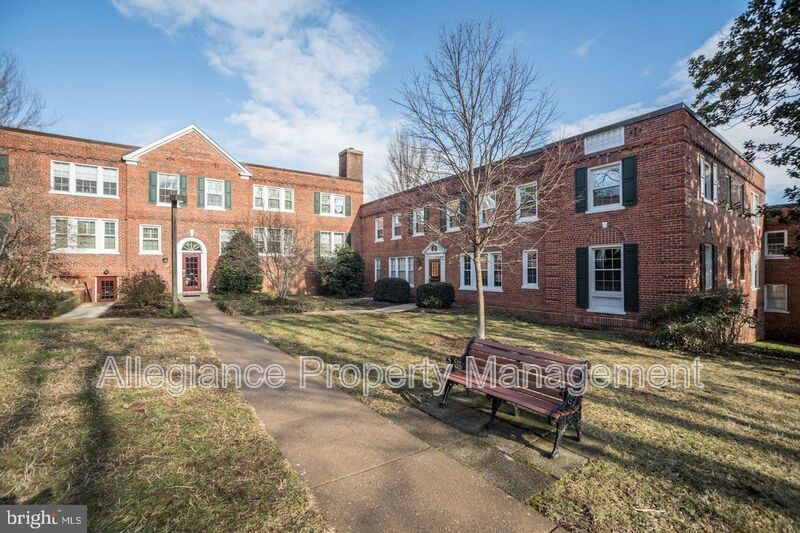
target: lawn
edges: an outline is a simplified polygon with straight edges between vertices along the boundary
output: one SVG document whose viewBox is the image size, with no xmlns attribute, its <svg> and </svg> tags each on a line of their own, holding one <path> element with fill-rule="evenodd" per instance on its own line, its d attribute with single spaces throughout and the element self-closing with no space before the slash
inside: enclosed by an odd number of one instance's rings
<svg viewBox="0 0 800 533">
<path fill-rule="evenodd" d="M 323 296 L 309 295 L 291 295 L 282 300 L 269 293 L 255 293 L 248 295 L 213 295 L 212 298 L 220 309 L 228 314 L 250 316 L 294 314 L 321 311 L 337 311 L 361 309 L 373 309 L 385 307 L 393 304 L 382 302 L 377 302 L 367 298 L 359 298 L 343 299 Z"/>
<path fill-rule="evenodd" d="M 117 302 L 102 315 L 107 318 L 191 318 L 191 314 L 182 303 L 178 303 L 177 315 L 173 316 L 172 311 L 172 307 L 171 294 L 165 294 L 159 301 L 140 307 L 131 305 L 121 300 Z"/>
<path fill-rule="evenodd" d="M 220 364 L 197 329 L 177 327 L 146 328 L 137 326 L 7 323 L 0 326 L 0 504 L 88 504 L 90 530 L 319 530 L 327 527 L 303 483 L 284 460 L 272 438 L 264 430 L 238 390 L 190 388 L 183 396 L 172 397 L 162 388 L 95 388 L 96 378 L 107 356 L 140 356 L 143 364 L 187 363 L 192 354 L 198 363 Z"/>
<path fill-rule="evenodd" d="M 573 531 L 666 530 L 798 530 L 800 526 L 800 411 L 795 407 L 800 399 L 800 364 L 791 360 L 755 355 L 704 358 L 701 375 L 705 388 L 593 389 L 588 392 L 584 414 L 584 432 L 609 442 L 605 453 L 533 498 L 529 503 L 549 518 Z M 473 329 L 473 318 L 465 314 L 404 313 L 384 315 L 341 315 L 288 317 L 249 324 L 292 355 L 318 355 L 330 363 L 409 363 L 461 352 Z M 634 338 L 622 334 L 548 326 L 500 315 L 490 315 L 487 330 L 491 338 L 607 364 L 624 363 L 654 364 L 691 363 L 692 356 L 644 347 Z M 406 405 L 412 394 L 384 390 L 376 397 L 365 400 L 381 413 Z"/>
</svg>

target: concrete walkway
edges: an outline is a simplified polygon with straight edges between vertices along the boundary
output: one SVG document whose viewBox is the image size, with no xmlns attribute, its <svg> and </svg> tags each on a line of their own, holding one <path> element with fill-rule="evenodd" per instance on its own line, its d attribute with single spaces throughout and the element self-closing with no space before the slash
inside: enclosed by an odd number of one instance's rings
<svg viewBox="0 0 800 533">
<path fill-rule="evenodd" d="M 79 305 L 74 309 L 58 317 L 58 320 L 67 320 L 90 319 L 98 318 L 113 305 L 110 303 L 84 303 Z"/>
<path fill-rule="evenodd" d="M 286 385 L 279 389 L 243 389 L 244 396 L 254 408 L 267 430 L 277 441 L 284 455 L 312 490 L 324 515 L 338 531 L 377 531 L 398 530 L 421 531 L 525 531 L 550 532 L 557 528 L 555 524 L 492 485 L 478 474 L 432 447 L 340 390 L 326 388 L 323 380 L 309 379 L 304 390 L 299 388 L 299 362 L 244 326 L 236 319 L 221 312 L 206 297 L 183 301 L 193 314 L 195 322 L 223 362 L 245 366 L 252 363 L 263 365 L 280 364 L 286 371 Z"/>
</svg>

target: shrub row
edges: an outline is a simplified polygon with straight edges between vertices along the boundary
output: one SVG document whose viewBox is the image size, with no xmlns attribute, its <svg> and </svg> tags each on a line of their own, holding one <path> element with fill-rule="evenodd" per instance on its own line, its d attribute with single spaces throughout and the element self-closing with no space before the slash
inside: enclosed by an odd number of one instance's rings
<svg viewBox="0 0 800 533">
<path fill-rule="evenodd" d="M 18 287 L 0 289 L 0 319 L 47 319 L 64 313 L 74 308 L 79 303 L 78 298 L 69 292 L 56 291 L 42 288 Z"/>
</svg>

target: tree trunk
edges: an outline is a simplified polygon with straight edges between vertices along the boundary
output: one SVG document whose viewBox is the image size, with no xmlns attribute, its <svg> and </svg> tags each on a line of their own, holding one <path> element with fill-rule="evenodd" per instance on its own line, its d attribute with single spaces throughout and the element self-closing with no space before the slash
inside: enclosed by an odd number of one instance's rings
<svg viewBox="0 0 800 533">
<path fill-rule="evenodd" d="M 484 301 L 483 278 L 482 270 L 480 266 L 480 253 L 476 248 L 473 257 L 473 267 L 475 270 L 475 274 L 477 297 L 478 316 L 477 319 L 477 330 L 476 334 L 478 338 L 485 339 L 485 306 Z"/>
</svg>

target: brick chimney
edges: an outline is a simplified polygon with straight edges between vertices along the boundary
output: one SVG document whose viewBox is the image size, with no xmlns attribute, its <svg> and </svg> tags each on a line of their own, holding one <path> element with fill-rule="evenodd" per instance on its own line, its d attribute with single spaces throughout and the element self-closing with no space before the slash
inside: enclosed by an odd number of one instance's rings
<svg viewBox="0 0 800 533">
<path fill-rule="evenodd" d="M 355 149 L 351 147 L 344 150 L 339 153 L 339 176 L 359 181 L 363 181 L 363 152 Z"/>
</svg>

